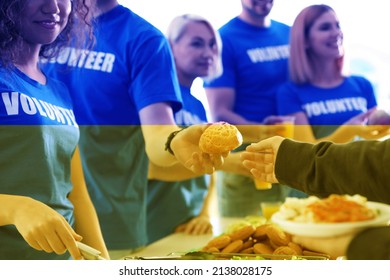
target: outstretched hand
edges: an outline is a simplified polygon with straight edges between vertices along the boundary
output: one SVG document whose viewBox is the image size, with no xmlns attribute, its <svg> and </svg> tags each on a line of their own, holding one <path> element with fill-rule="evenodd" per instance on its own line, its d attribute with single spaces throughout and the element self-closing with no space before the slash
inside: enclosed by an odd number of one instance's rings
<svg viewBox="0 0 390 280">
<path fill-rule="evenodd" d="M 29 199 L 22 205 L 21 205 L 15 213 L 14 224 L 27 243 L 33 248 L 37 250 L 49 253 L 63 254 L 68 250 L 75 261 L 83 258 L 77 246 L 75 241 L 79 241 L 83 238 L 75 232 L 63 216 L 48 206 L 34 199 Z"/>
<path fill-rule="evenodd" d="M 279 183 L 275 175 L 275 164 L 278 151 L 280 145 L 285 138 L 279 136 L 275 136 L 264 140 L 257 143 L 253 143 L 246 148 L 246 152 L 242 153 L 241 157 L 243 164 L 251 173 L 254 177 L 270 183 Z"/>
</svg>

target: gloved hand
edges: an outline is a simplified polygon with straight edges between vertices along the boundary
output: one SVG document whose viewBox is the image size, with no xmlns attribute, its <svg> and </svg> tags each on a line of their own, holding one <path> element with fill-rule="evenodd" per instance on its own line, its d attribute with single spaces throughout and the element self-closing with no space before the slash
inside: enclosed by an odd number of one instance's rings
<svg viewBox="0 0 390 280">
<path fill-rule="evenodd" d="M 16 209 L 13 214 L 13 223 L 19 232 L 30 246 L 37 250 L 44 251 L 48 253 L 64 254 L 68 250 L 75 261 L 83 258 L 75 242 L 79 241 L 83 238 L 75 232 L 63 216 L 48 206 L 36 200 L 26 197 L 20 205 Z"/>
<path fill-rule="evenodd" d="M 182 232 L 187 234 L 194 235 L 211 234 L 212 232 L 212 225 L 208 216 L 204 215 L 200 215 L 191 219 L 191 220 L 186 223 L 179 225 L 175 230 L 175 232 Z"/>
</svg>

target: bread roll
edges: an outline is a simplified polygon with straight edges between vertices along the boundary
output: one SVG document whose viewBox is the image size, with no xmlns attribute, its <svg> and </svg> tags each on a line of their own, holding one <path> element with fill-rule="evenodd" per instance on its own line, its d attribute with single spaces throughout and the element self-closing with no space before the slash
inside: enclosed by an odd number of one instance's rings
<svg viewBox="0 0 390 280">
<path fill-rule="evenodd" d="M 266 233 L 268 237 L 275 245 L 280 246 L 287 246 L 290 241 L 291 243 L 291 236 L 286 233 L 279 228 L 275 225 L 269 225 L 266 229 Z"/>
<path fill-rule="evenodd" d="M 225 247 L 221 252 L 224 253 L 237 253 L 242 250 L 243 245 L 243 241 L 241 240 L 235 240 Z"/>
<path fill-rule="evenodd" d="M 229 152 L 234 149 L 238 147 L 242 144 L 243 140 L 242 136 L 238 129 L 233 125 L 229 124 L 225 122 L 218 122 L 209 126 L 203 133 L 200 138 L 199 143 L 199 147 L 203 152 L 211 154 L 221 154 Z"/>
<path fill-rule="evenodd" d="M 205 245 L 209 248 L 214 247 L 218 249 L 222 249 L 224 248 L 231 243 L 231 237 L 227 235 L 222 235 L 217 237 L 216 237 L 209 241 L 207 245 Z"/>
<path fill-rule="evenodd" d="M 255 227 L 251 225 L 247 225 L 249 226 L 245 226 L 238 230 L 230 234 L 231 240 L 234 241 L 240 239 L 244 241 L 246 241 L 255 231 Z"/>
</svg>

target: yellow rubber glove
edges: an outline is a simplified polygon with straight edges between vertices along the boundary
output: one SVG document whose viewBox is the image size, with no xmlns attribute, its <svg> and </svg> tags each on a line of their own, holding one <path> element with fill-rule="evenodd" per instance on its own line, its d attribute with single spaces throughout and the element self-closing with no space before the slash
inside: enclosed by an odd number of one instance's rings
<svg viewBox="0 0 390 280">
<path fill-rule="evenodd" d="M 13 223 L 19 232 L 30 246 L 35 249 L 49 253 L 64 254 L 67 249 L 73 258 L 74 259 L 83 259 L 76 244 L 76 241 L 80 241 L 82 237 L 76 233 L 65 219 L 65 218 L 48 206 L 34 199 L 26 197 L 15 198 L 22 203 L 17 203 L 17 207 L 13 213 Z"/>
<path fill-rule="evenodd" d="M 200 215 L 200 216 L 195 217 L 186 223 L 180 225 L 176 228 L 175 232 L 182 232 L 187 234 L 194 235 L 211 234 L 212 232 L 212 225 L 209 217 L 204 215 Z"/>
</svg>

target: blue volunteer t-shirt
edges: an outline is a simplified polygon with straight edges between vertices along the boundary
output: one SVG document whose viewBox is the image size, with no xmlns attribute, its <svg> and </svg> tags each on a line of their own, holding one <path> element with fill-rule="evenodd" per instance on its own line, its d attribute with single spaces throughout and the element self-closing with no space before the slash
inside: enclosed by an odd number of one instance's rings
<svg viewBox="0 0 390 280">
<path fill-rule="evenodd" d="M 308 119 L 310 125 L 315 126 L 332 126 L 333 130 L 347 121 L 351 118 L 366 111 L 371 108 L 375 107 L 377 103 L 372 85 L 368 80 L 363 77 L 357 76 L 351 76 L 345 78 L 342 84 L 333 88 L 320 88 L 309 84 L 299 85 L 289 82 L 282 86 L 279 90 L 277 95 L 278 101 L 278 113 L 282 115 L 287 115 L 299 112 L 304 112 Z M 318 134 L 316 137 L 319 138 Z"/>
<path fill-rule="evenodd" d="M 58 58 L 47 65 L 47 72 L 68 83 L 75 105 L 75 114 L 81 130 L 80 149 L 87 185 L 99 217 L 104 238 L 109 250 L 132 249 L 145 245 L 147 241 L 146 224 L 146 197 L 148 162 L 138 114 L 140 110 L 149 105 L 160 102 L 169 102 L 175 111 L 181 108 L 180 91 L 169 44 L 163 34 L 149 23 L 128 9 L 120 5 L 96 18 L 95 35 L 97 40 L 92 51 L 82 51 L 69 48 Z"/>
<path fill-rule="evenodd" d="M 269 27 L 257 27 L 242 21 L 239 17 L 235 17 L 219 29 L 223 45 L 222 53 L 223 75 L 209 83 L 205 83 L 205 87 L 222 87 L 233 88 L 235 92 L 233 108 L 234 112 L 252 122 L 262 123 L 265 118 L 271 115 L 277 115 L 276 94 L 277 88 L 288 80 L 289 36 L 291 27 L 272 19 Z M 221 173 L 221 178 L 217 180 L 218 196 L 220 214 L 226 216 L 235 216 L 258 215 L 261 201 L 283 199 L 282 187 L 274 185 L 270 191 L 256 191 L 252 178 L 230 173 Z M 246 145 L 242 145 L 239 149 L 245 149 Z"/>
<path fill-rule="evenodd" d="M 64 84 L 49 78 L 45 86 L 27 76 L 16 68 L 8 69 L 0 68 L 0 158 L 0 175 L 1 179 L 0 194 L 27 196 L 42 202 L 61 214 L 72 225 L 74 224 L 73 207 L 72 203 L 68 200 L 68 196 L 72 189 L 70 178 L 70 162 L 79 138 L 79 132 L 73 112 L 71 100 L 67 89 Z M 50 254 L 36 250 L 29 246 L 13 225 L 0 226 L 0 259 L 69 259 L 68 253 L 62 255 Z"/>
<path fill-rule="evenodd" d="M 205 83 L 205 87 L 225 87 L 234 88 L 236 92 L 233 111 L 251 121 L 262 122 L 264 118 L 270 115 L 276 115 L 276 91 L 279 85 L 288 80 L 288 67 L 287 63 L 289 55 L 289 37 L 290 27 L 282 23 L 272 20 L 270 28 L 261 28 L 248 24 L 236 17 L 219 29 L 223 44 L 222 58 L 223 66 L 223 75 L 209 83 Z"/>
</svg>

